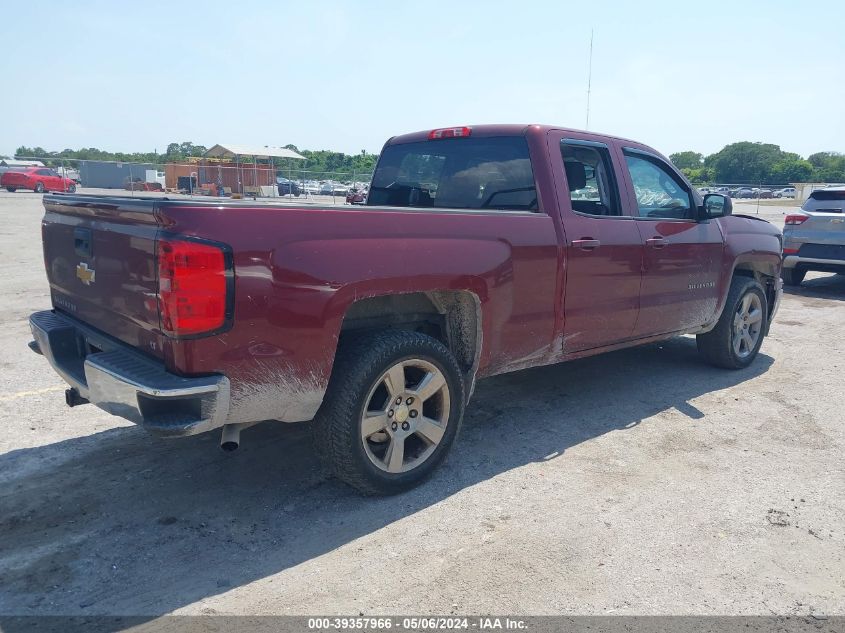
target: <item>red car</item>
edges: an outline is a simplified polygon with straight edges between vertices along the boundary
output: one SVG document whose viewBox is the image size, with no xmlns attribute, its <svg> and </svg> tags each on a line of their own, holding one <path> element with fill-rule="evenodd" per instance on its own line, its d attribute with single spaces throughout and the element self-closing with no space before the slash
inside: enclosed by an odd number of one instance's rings
<svg viewBox="0 0 845 633">
<path fill-rule="evenodd" d="M 347 193 L 346 198 L 346 204 L 359 204 L 361 205 L 366 204 L 367 196 L 367 191 L 362 190 L 352 189 Z"/>
<path fill-rule="evenodd" d="M 39 193 L 50 191 L 67 192 L 72 193 L 76 191 L 76 182 L 70 179 L 60 176 L 55 170 L 44 167 L 33 167 L 18 171 L 10 171 L 3 173 L 0 177 L 0 187 L 6 188 L 10 193 L 20 189 L 29 189 Z"/>
</svg>

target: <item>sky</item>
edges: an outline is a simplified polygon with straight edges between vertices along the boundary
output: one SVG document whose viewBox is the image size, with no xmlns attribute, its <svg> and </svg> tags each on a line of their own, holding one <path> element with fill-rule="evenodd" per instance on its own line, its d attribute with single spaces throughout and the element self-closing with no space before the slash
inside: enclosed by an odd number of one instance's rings
<svg viewBox="0 0 845 633">
<path fill-rule="evenodd" d="M 110 151 L 164 151 L 168 143 L 187 141 L 202 144 L 296 145 L 299 149 L 378 152 L 386 139 L 400 133 L 446 126 L 491 123 L 548 123 L 582 130 L 586 125 L 590 37 L 593 33 L 589 130 L 636 139 L 667 154 L 687 149 L 709 154 L 736 140 L 773 143 L 798 154 L 845 150 L 845 6 L 843 0 L 730 2 L 560 0 L 552 2 L 311 0 L 295 2 L 244 0 L 190 2 L 90 0 L 1 1 L 0 27 L 0 154 L 12 155 L 19 145 L 56 150 L 91 146 Z"/>
</svg>

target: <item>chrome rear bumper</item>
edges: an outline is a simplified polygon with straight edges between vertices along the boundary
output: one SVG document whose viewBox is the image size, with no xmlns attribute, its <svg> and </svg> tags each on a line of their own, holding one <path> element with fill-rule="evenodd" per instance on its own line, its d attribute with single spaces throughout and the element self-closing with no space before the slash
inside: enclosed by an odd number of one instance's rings
<svg viewBox="0 0 845 633">
<path fill-rule="evenodd" d="M 31 314 L 30 324 L 34 340 L 30 347 L 44 355 L 53 368 L 80 396 L 103 410 L 131 421 L 160 436 L 186 436 L 206 431 L 224 425 L 228 413 L 230 396 L 229 381 L 225 376 L 183 377 L 168 372 L 160 362 L 142 355 L 130 347 L 93 330 L 74 320 L 54 311 L 44 311 Z"/>
</svg>

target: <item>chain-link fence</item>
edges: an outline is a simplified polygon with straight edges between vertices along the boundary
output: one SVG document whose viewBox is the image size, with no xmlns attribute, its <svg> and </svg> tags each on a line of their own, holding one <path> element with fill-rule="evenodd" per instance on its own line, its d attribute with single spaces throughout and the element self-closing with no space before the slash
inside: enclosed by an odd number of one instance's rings
<svg viewBox="0 0 845 633">
<path fill-rule="evenodd" d="M 146 163 L 42 157 L 32 156 L 6 161 L 9 165 L 0 167 L 4 171 L 25 171 L 33 175 L 30 179 L 33 186 L 40 182 L 45 190 L 69 191 L 78 188 L 128 191 L 133 195 L 137 192 L 166 192 L 198 196 L 266 198 L 288 197 L 293 198 L 331 197 L 335 201 L 339 198 L 346 199 L 347 194 L 366 191 L 369 185 L 373 172 L 339 171 L 314 171 L 279 167 L 269 162 L 235 162 L 210 159 L 193 159 L 180 163 Z"/>
<path fill-rule="evenodd" d="M 757 182 L 759 183 L 720 183 L 708 185 L 696 185 L 700 193 L 717 193 L 728 195 L 733 198 L 763 199 L 778 198 L 794 198 L 796 192 L 794 184 L 786 183 L 776 183 L 774 184 Z"/>
</svg>

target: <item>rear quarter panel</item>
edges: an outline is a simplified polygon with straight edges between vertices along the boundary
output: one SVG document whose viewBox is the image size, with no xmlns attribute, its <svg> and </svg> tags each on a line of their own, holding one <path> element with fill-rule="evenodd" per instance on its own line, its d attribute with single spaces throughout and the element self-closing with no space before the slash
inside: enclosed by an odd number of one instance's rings
<svg viewBox="0 0 845 633">
<path fill-rule="evenodd" d="M 230 331 L 209 338 L 167 342 L 166 359 L 172 369 L 186 373 L 224 372 L 232 382 L 231 422 L 273 419 L 296 421 L 311 419 L 319 406 L 328 382 L 344 315 L 355 300 L 381 295 L 436 290 L 461 290 L 473 293 L 481 308 L 482 345 L 478 371 L 479 377 L 519 367 L 528 358 L 545 357 L 554 333 L 558 254 L 558 246 L 553 218 L 543 213 L 491 213 L 350 208 L 210 207 L 176 205 L 160 209 L 167 230 L 222 241 L 233 247 L 236 284 L 234 324 Z"/>
</svg>

